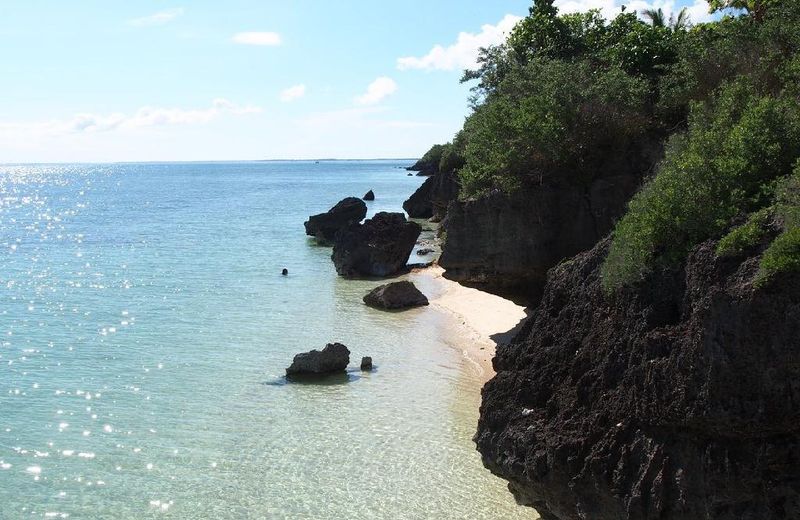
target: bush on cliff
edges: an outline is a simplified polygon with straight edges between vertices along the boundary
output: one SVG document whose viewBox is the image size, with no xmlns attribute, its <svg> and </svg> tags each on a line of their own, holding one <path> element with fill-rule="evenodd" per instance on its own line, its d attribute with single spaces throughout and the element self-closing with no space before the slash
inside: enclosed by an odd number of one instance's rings
<svg viewBox="0 0 800 520">
<path fill-rule="evenodd" d="M 465 165 L 460 171 L 463 192 L 467 195 L 475 195 L 495 189 L 511 192 L 523 185 L 541 182 L 544 177 L 560 175 L 587 182 L 597 175 L 606 157 L 628 152 L 632 145 L 643 137 L 648 127 L 647 102 L 648 86 L 645 80 L 629 75 L 618 67 L 597 70 L 588 61 L 572 62 L 538 58 L 507 75 L 497 87 L 492 101 L 479 105 L 465 123 Z"/>
<path fill-rule="evenodd" d="M 628 212 L 615 228 L 611 248 L 602 270 L 604 288 L 608 290 L 637 281 L 657 264 L 673 265 L 683 260 L 690 249 L 705 239 L 720 235 L 737 215 L 758 210 L 772 203 L 777 179 L 790 175 L 795 162 L 800 155 L 800 107 L 794 97 L 774 97 L 762 92 L 747 81 L 741 80 L 723 87 L 714 102 L 693 105 L 688 131 L 671 139 L 666 155 L 655 177 L 631 201 Z"/>
<path fill-rule="evenodd" d="M 527 17 L 514 28 L 506 43 L 482 50 L 477 71 L 466 71 L 462 81 L 478 80 L 473 91 L 473 112 L 467 119 L 461 134 L 464 144 L 464 167 L 460 169 L 463 198 L 472 197 L 493 190 L 512 192 L 524 186 L 536 185 L 549 177 L 583 184 L 606 172 L 610 158 L 630 156 L 635 169 L 639 167 L 636 158 L 657 135 L 664 132 L 665 125 L 653 115 L 658 93 L 658 80 L 678 58 L 678 51 L 686 33 L 684 28 L 672 28 L 644 23 L 634 12 L 623 12 L 609 22 L 596 9 L 585 13 L 559 15 L 552 0 L 536 0 Z"/>
</svg>

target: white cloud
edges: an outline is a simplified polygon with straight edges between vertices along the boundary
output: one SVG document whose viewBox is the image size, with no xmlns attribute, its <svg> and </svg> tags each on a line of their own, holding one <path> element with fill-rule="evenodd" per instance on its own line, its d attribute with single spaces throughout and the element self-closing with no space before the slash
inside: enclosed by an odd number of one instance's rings
<svg viewBox="0 0 800 520">
<path fill-rule="evenodd" d="M 380 116 L 390 111 L 387 107 L 375 106 L 359 107 L 313 113 L 296 122 L 302 127 L 311 130 L 340 130 L 346 128 L 372 129 L 393 128 L 416 128 L 434 126 L 430 123 L 409 120 L 389 119 Z"/>
<path fill-rule="evenodd" d="M 257 113 L 261 111 L 261 107 L 237 105 L 224 98 L 217 98 L 209 108 L 197 109 L 163 108 L 146 106 L 129 115 L 120 112 L 107 114 L 79 113 L 69 119 L 34 122 L 0 122 L 0 134 L 23 134 L 36 136 L 107 132 L 115 130 L 144 128 L 152 126 L 206 123 L 224 114 L 232 114 L 239 115 Z"/>
<path fill-rule="evenodd" d="M 184 14 L 184 8 L 173 8 L 154 13 L 154 14 L 147 16 L 130 20 L 128 22 L 129 25 L 140 27 L 145 26 L 161 25 L 167 23 Z"/>
<path fill-rule="evenodd" d="M 567 13 L 584 12 L 590 9 L 599 9 L 606 19 L 611 19 L 620 13 L 622 4 L 626 5 L 627 12 L 636 11 L 641 16 L 645 9 L 662 9 L 668 19 L 671 14 L 677 15 L 680 9 L 675 0 L 655 0 L 651 1 L 641 0 L 622 1 L 616 0 L 556 0 L 554 5 L 558 8 L 560 13 Z M 711 20 L 707 0 L 694 0 L 693 4 L 686 7 L 692 23 L 700 23 Z"/>
<path fill-rule="evenodd" d="M 522 18 L 508 13 L 497 25 L 483 25 L 480 32 L 476 34 L 465 32 L 459 33 L 456 42 L 446 47 L 439 45 L 434 46 L 424 57 L 402 57 L 397 60 L 397 68 L 401 70 L 415 69 L 432 70 L 459 70 L 475 68 L 480 48 L 498 44 L 504 42 L 508 34 Z"/>
<path fill-rule="evenodd" d="M 388 77 L 383 76 L 377 78 L 371 83 L 368 86 L 366 92 L 362 95 L 355 98 L 355 103 L 362 105 L 373 105 L 378 103 L 388 96 L 397 91 L 398 87 L 394 80 Z"/>
<path fill-rule="evenodd" d="M 232 37 L 232 41 L 239 44 L 263 46 L 276 46 L 281 45 L 282 41 L 280 34 L 273 32 L 241 32 L 236 34 Z"/>
<path fill-rule="evenodd" d="M 285 89 L 281 92 L 280 97 L 281 102 L 290 102 L 303 97 L 307 90 L 305 84 L 298 84 Z"/>
</svg>

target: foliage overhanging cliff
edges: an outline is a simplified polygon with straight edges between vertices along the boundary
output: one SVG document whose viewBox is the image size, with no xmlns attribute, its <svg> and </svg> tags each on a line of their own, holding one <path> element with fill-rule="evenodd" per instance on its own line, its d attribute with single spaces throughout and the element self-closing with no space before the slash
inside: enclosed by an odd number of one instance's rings
<svg viewBox="0 0 800 520">
<path fill-rule="evenodd" d="M 453 142 L 436 146 L 425 156 L 438 162 L 436 172 L 457 171 L 461 201 L 473 201 L 497 192 L 516 199 L 545 185 L 591 192 L 595 180 L 618 174 L 633 176 L 645 184 L 626 211 L 600 208 L 601 216 L 621 220 L 614 230 L 609 256 L 603 267 L 604 286 L 608 291 L 638 281 L 653 267 L 679 263 L 693 246 L 709 238 L 719 238 L 733 225 L 746 221 L 747 215 L 776 205 L 778 187 L 787 185 L 800 155 L 800 3 L 769 0 L 714 0 L 709 7 L 725 13 L 718 21 L 692 26 L 684 15 L 668 22 L 660 12 L 650 12 L 648 22 L 625 10 L 609 22 L 596 11 L 561 15 L 550 0 L 536 0 L 528 15 L 514 28 L 505 43 L 482 50 L 477 70 L 465 72 L 462 81 L 474 81 L 471 113 Z M 783 270 L 796 267 L 798 244 L 784 210 L 769 213 L 786 224 L 786 234 L 776 238 L 776 262 Z M 579 252 L 565 247 L 566 256 Z M 798 202 L 784 201 L 783 208 Z M 599 209 L 589 201 L 592 213 Z"/>
</svg>

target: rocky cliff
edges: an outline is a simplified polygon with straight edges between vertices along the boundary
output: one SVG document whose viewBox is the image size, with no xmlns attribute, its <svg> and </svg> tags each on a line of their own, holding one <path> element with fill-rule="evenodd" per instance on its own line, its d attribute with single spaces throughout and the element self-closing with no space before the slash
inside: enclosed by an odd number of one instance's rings
<svg viewBox="0 0 800 520">
<path fill-rule="evenodd" d="M 403 204 L 403 208 L 411 218 L 419 218 L 432 219 L 437 222 L 443 219 L 450 202 L 457 199 L 459 191 L 459 186 L 456 172 L 437 172 L 426 180 Z"/>
<path fill-rule="evenodd" d="M 536 508 L 545 520 L 759 520 L 800 518 L 800 274 L 788 275 L 759 288 L 753 285 L 762 245 L 740 258 L 716 258 L 713 240 L 697 246 L 681 268 L 658 271 L 637 286 L 607 297 L 600 287 L 599 269 L 610 243 L 606 239 L 591 250 L 552 268 L 539 308 L 511 344 L 499 348 L 494 363 L 497 375 L 485 386 L 476 441 L 486 467 L 509 481 L 509 488 L 519 502 Z M 495 226 L 502 222 L 503 212 L 485 204 L 481 210 Z M 538 200 L 526 218 L 536 216 Z"/>
<path fill-rule="evenodd" d="M 446 271 L 444 277 L 492 292 L 519 297 L 530 302 L 538 301 L 549 269 L 563 259 L 590 248 L 611 230 L 615 221 L 623 214 L 627 202 L 639 186 L 641 176 L 633 174 L 620 174 L 598 179 L 586 186 L 554 182 L 533 186 L 511 195 L 495 192 L 475 200 L 451 202 L 442 226 L 447 234 L 439 263 Z"/>
</svg>

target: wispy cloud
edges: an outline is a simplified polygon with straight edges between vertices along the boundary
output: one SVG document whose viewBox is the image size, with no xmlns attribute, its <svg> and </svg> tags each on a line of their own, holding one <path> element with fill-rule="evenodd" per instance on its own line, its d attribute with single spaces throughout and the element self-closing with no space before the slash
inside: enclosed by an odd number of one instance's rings
<svg viewBox="0 0 800 520">
<path fill-rule="evenodd" d="M 508 14 L 499 22 L 495 25 L 483 25 L 479 33 L 460 32 L 457 37 L 456 42 L 448 46 L 436 45 L 425 55 L 420 57 L 402 57 L 397 60 L 397 68 L 401 70 L 417 69 L 428 70 L 456 70 L 471 69 L 476 66 L 480 48 L 498 44 L 504 41 L 509 33 L 521 18 L 514 15 Z"/>
<path fill-rule="evenodd" d="M 184 8 L 173 8 L 160 11 L 150 15 L 129 20 L 128 24 L 132 26 L 139 27 L 161 25 L 168 23 L 185 13 Z"/>
<path fill-rule="evenodd" d="M 232 41 L 238 44 L 262 46 L 277 46 L 282 44 L 282 39 L 279 33 L 273 32 L 241 32 L 236 34 L 232 37 Z"/>
<path fill-rule="evenodd" d="M 392 128 L 415 128 L 432 126 L 431 123 L 409 120 L 385 118 L 380 116 L 390 111 L 389 107 L 373 106 L 367 106 L 312 113 L 296 122 L 305 129 L 324 130 L 351 128 L 367 129 Z"/>
<path fill-rule="evenodd" d="M 369 84 L 365 93 L 355 98 L 355 102 L 360 105 L 373 105 L 378 103 L 388 96 L 397 91 L 398 87 L 394 80 L 386 76 L 382 76 L 375 79 L 373 82 Z"/>
<path fill-rule="evenodd" d="M 298 84 L 285 89 L 281 92 L 280 97 L 281 102 L 290 102 L 303 97 L 307 90 L 305 84 Z"/>
<path fill-rule="evenodd" d="M 261 112 L 261 108 L 249 105 L 241 106 L 223 98 L 214 99 L 210 107 L 198 109 L 164 108 L 146 106 L 129 115 L 120 112 L 105 114 L 84 113 L 76 114 L 71 119 L 33 122 L 0 122 L 0 134 L 4 133 L 23 134 L 36 136 L 107 132 L 116 130 L 140 128 L 165 125 L 196 124 L 206 123 L 224 114 L 242 115 Z"/>
</svg>

